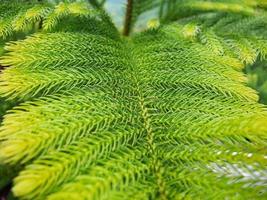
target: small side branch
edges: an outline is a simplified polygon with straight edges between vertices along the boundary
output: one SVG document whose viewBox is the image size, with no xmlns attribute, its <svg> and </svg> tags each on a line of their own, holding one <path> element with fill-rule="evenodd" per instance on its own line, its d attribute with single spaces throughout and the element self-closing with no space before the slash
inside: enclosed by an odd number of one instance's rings
<svg viewBox="0 0 267 200">
<path fill-rule="evenodd" d="M 133 4 L 133 0 L 127 0 L 127 6 L 125 18 L 124 24 L 123 35 L 125 36 L 129 36 L 131 29 L 132 23 L 131 25 L 132 20 Z"/>
</svg>

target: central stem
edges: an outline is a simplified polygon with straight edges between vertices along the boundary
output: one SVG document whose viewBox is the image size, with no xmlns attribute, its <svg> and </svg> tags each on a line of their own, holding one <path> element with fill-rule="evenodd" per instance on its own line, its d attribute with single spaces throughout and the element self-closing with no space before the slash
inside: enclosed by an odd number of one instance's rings
<svg viewBox="0 0 267 200">
<path fill-rule="evenodd" d="M 133 5 L 133 0 L 127 0 L 127 6 L 125 18 L 124 25 L 123 35 L 125 36 L 129 36 L 131 28 L 132 17 Z"/>
</svg>

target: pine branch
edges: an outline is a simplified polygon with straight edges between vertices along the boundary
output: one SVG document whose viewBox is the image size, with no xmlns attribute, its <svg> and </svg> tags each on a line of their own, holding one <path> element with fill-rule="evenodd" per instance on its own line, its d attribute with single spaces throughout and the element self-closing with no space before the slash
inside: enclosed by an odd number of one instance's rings
<svg viewBox="0 0 267 200">
<path fill-rule="evenodd" d="M 267 182 L 266 159 L 267 112 L 265 106 L 258 103 L 258 95 L 254 90 L 246 86 L 247 80 L 242 71 L 246 64 L 254 63 L 256 59 L 267 55 L 266 40 L 266 16 L 261 13 L 255 16 L 255 4 L 249 5 L 243 3 L 235 7 L 229 7 L 231 0 L 224 2 L 215 0 L 203 3 L 183 1 L 187 17 L 170 24 L 135 35 L 129 40 L 120 36 L 105 12 L 88 8 L 88 3 L 61 3 L 55 7 L 40 5 L 35 6 L 4 18 L 4 27 L 12 20 L 11 33 L 15 30 L 26 30 L 29 25 L 43 19 L 45 32 L 34 34 L 25 39 L 8 43 L 0 59 L 0 66 L 9 66 L 0 73 L 0 96 L 19 103 L 5 115 L 0 130 L 0 148 L 1 172 L 1 185 L 5 185 L 14 177 L 14 168 L 19 167 L 19 174 L 14 178 L 12 192 L 18 199 L 44 199 L 55 200 L 68 199 L 72 200 L 81 199 L 187 199 L 265 199 Z M 154 7 L 155 1 L 131 1 L 128 34 L 138 16 Z M 182 16 L 174 12 L 174 20 Z M 11 176 L 6 173 L 6 169 L 12 170 Z M 0 5 L 0 9 L 5 10 L 6 6 Z"/>
</svg>

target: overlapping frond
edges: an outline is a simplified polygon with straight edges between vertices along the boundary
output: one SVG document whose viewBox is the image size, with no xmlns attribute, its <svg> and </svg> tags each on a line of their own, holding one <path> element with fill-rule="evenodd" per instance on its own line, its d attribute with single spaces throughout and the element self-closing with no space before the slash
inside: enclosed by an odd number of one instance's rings
<svg viewBox="0 0 267 200">
<path fill-rule="evenodd" d="M 1 0 L 0 3 L 1 4 L 0 9 L 0 41 L 3 39 L 5 39 L 11 35 L 13 34 L 14 30 L 12 23 L 13 20 L 19 12 L 22 12 L 34 5 L 30 2 L 23 1 L 9 0 L 11 1 L 5 0 Z"/>
<path fill-rule="evenodd" d="M 132 13 L 131 28 L 135 33 L 140 27 L 144 28 L 146 26 L 150 28 L 154 26 L 156 27 L 160 24 L 165 24 L 182 19 L 187 18 L 197 18 L 201 15 L 206 14 L 234 14 L 249 17 L 265 15 L 267 4 L 265 0 L 228 0 L 224 1 L 220 0 L 162 0 L 153 0 L 155 1 L 147 0 L 140 1 L 138 0 L 132 0 Z M 138 20 L 138 27 L 134 25 Z M 144 17 L 143 22 L 141 17 Z"/>
<path fill-rule="evenodd" d="M 24 2 L 11 4 L 4 0 L 4 5 L 0 8 L 4 10 L 0 12 L 0 13 L 6 13 L 1 17 L 0 26 L 0 38 L 4 39 L 9 36 L 16 32 L 27 32 L 25 33 L 40 31 L 48 31 L 50 32 L 62 30 L 63 31 L 71 31 L 75 30 L 84 31 L 90 31 L 86 28 L 90 27 L 92 32 L 96 32 L 100 34 L 105 34 L 109 33 L 110 37 L 118 37 L 117 31 L 115 27 L 105 12 L 101 10 L 95 10 L 90 7 L 88 3 L 84 2 L 73 2 L 65 3 L 61 2 L 55 6 L 51 4 L 47 3 L 33 3 L 29 4 Z M 92 29 L 93 26 L 98 27 L 98 29 Z M 11 11 L 5 12 L 4 9 Z M 102 27 L 98 25 L 101 23 Z"/>
<path fill-rule="evenodd" d="M 164 22 L 172 21 L 186 17 L 198 15 L 201 13 L 213 12 L 228 13 L 233 13 L 246 15 L 250 16 L 257 15 L 262 12 L 266 7 L 266 1 L 264 0 L 223 0 L 225 1 L 219 0 L 167 0 L 163 2 L 163 9 L 161 17 L 161 21 Z"/>
<path fill-rule="evenodd" d="M 73 2 L 75 3 L 61 3 L 56 6 L 55 7 L 45 18 L 44 23 L 44 30 L 50 30 L 54 28 L 59 22 L 62 19 L 70 15 L 74 15 L 79 16 L 88 17 L 91 15 L 95 15 L 92 13 L 96 11 L 94 10 L 89 10 L 88 4 L 84 3 L 79 3 Z"/>
<path fill-rule="evenodd" d="M 259 0 L 248 1 L 238 0 L 221 1 L 217 0 L 202 1 L 196 0 L 187 1 L 179 0 L 171 0 L 161 2 L 161 9 L 159 18 L 161 24 L 168 23 L 175 20 L 177 23 L 176 27 L 172 27 L 166 31 L 170 33 L 173 31 L 187 39 L 192 41 L 201 43 L 210 49 L 214 53 L 221 55 L 225 55 L 237 58 L 246 64 L 252 64 L 259 58 L 264 59 L 266 55 L 266 21 L 267 21 L 265 9 L 266 9 L 266 2 Z"/>
<path fill-rule="evenodd" d="M 46 5 L 38 4 L 40 5 L 36 5 L 33 7 L 28 9 L 23 12 L 20 12 L 14 19 L 12 23 L 13 29 L 16 31 L 26 31 L 32 27 L 35 24 L 39 22 L 40 23 L 43 18 L 49 13 L 51 9 L 50 6 Z"/>
<path fill-rule="evenodd" d="M 247 64 L 253 64 L 259 57 L 263 59 L 266 57 L 267 50 L 266 47 L 266 21 L 267 19 L 265 15 L 262 15 L 250 17 L 246 17 L 242 15 L 232 15 L 218 14 L 214 13 L 212 14 L 206 14 L 198 16 L 193 18 L 185 19 L 178 21 L 177 27 L 174 29 L 176 30 L 180 29 L 180 35 L 182 35 L 186 38 L 190 40 L 194 40 L 195 42 L 199 42 L 206 46 L 214 53 L 220 55 L 226 55 L 237 58 L 241 61 Z"/>
</svg>

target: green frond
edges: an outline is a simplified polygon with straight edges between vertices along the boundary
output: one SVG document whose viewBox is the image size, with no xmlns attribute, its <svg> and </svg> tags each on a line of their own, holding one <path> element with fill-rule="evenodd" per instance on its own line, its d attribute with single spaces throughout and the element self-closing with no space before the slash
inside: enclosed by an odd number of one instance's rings
<svg viewBox="0 0 267 200">
<path fill-rule="evenodd" d="M 237 0 L 222 1 L 216 0 L 202 1 L 190 0 L 192 1 L 174 0 L 172 1 L 163 1 L 161 7 L 162 7 L 160 20 L 162 24 L 172 21 L 177 21 L 176 27 L 167 28 L 165 27 L 167 33 L 180 36 L 192 41 L 199 42 L 210 49 L 214 53 L 218 55 L 226 55 L 232 57 L 237 58 L 242 62 L 246 64 L 253 64 L 258 58 L 265 59 L 266 57 L 266 20 L 267 22 L 266 13 L 262 8 L 263 8 L 264 1 L 256 0 L 249 1 Z"/>
<path fill-rule="evenodd" d="M 223 13 L 233 13 L 245 15 L 250 16 L 254 16 L 260 14 L 265 12 L 259 8 L 262 6 L 262 1 L 258 0 L 247 1 L 241 0 L 228 0 L 224 1 L 218 0 L 207 0 L 209 1 L 203 0 L 167 0 L 162 2 L 162 8 L 161 21 L 164 23 L 187 17 L 198 15 L 202 13 L 216 12 Z"/>
<path fill-rule="evenodd" d="M 205 1 L 190 1 L 180 6 L 183 8 L 188 8 L 193 10 L 214 11 L 212 10 L 227 12 L 234 12 L 239 13 L 241 12 L 245 14 L 255 14 L 255 11 L 251 8 L 248 6 L 236 3 L 226 2 L 219 2 L 213 1 L 215 2 L 209 1 L 211 2 Z"/>
<path fill-rule="evenodd" d="M 15 179 L 13 191 L 16 196 L 26 199 L 44 198 L 53 199 L 99 199 L 111 196 L 115 199 L 122 199 L 136 190 L 150 184 L 145 193 L 135 193 L 142 198 L 191 198 L 207 194 L 212 189 L 209 198 L 233 196 L 236 192 L 239 199 L 254 196 L 261 198 L 266 192 L 260 193 L 265 183 L 261 178 L 265 176 L 266 150 L 260 148 L 266 144 L 266 129 L 267 113 L 265 107 L 257 103 L 258 97 L 256 93 L 244 85 L 246 79 L 239 70 L 244 66 L 235 58 L 213 54 L 201 44 L 192 38 L 203 32 L 194 33 L 194 25 L 186 25 L 182 30 L 173 24 L 164 28 L 147 32 L 136 36 L 130 41 L 116 40 L 86 33 L 67 32 L 37 34 L 22 41 L 11 43 L 6 47 L 7 52 L 1 59 L 1 64 L 8 67 L 1 76 L 1 95 L 14 99 L 18 98 L 25 102 L 14 108 L 5 116 L 0 133 L 1 146 L 0 155 L 2 162 L 11 165 L 27 165 Z M 244 180 L 244 173 L 251 165 L 258 177 Z M 237 175 L 231 166 L 238 166 L 245 171 L 236 170 Z M 242 192 L 242 186 L 247 186 L 250 192 Z M 209 190 L 203 191 L 210 182 Z"/>
<path fill-rule="evenodd" d="M 13 0 L 9 1 L 5 0 L 1 0 L 0 3 L 1 3 L 0 10 L 0 41 L 3 39 L 5 39 L 10 36 L 14 33 L 14 29 L 12 25 L 12 21 L 15 16 L 20 12 L 24 11 L 32 6 L 32 3 L 26 2 L 20 2 Z"/>
<path fill-rule="evenodd" d="M 51 8 L 49 6 L 43 5 L 37 5 L 33 7 L 17 15 L 17 16 L 13 21 L 13 27 L 15 31 L 27 31 L 29 28 L 29 26 L 33 26 L 35 24 L 39 22 L 40 23 L 43 18 L 50 12 L 51 12 Z"/>
<path fill-rule="evenodd" d="M 193 17 L 194 18 L 186 18 L 178 21 L 176 27 L 171 30 L 165 29 L 170 34 L 172 31 L 172 35 L 178 34 L 186 39 L 195 41 L 200 43 L 207 47 L 214 53 L 218 55 L 225 55 L 239 59 L 242 62 L 246 64 L 252 64 L 259 58 L 264 59 L 266 56 L 266 44 L 267 42 L 265 24 L 266 26 L 266 15 L 252 16 L 247 17 L 242 15 L 226 14 L 212 14 L 205 14 Z M 186 28 L 191 26 L 191 29 Z"/>
<path fill-rule="evenodd" d="M 98 199 L 109 194 L 114 191 L 124 189 L 122 188 L 127 188 L 128 185 L 143 179 L 145 174 L 150 168 L 142 162 L 144 154 L 143 149 L 124 149 L 111 155 L 110 159 L 101 161 L 92 169 L 87 171 L 87 175 L 77 176 L 73 182 L 68 184 L 57 192 L 49 196 L 48 199 L 62 199 L 66 198 L 75 199 L 79 198 L 86 199 Z"/>
<path fill-rule="evenodd" d="M 47 15 L 44 21 L 44 30 L 51 30 L 58 24 L 61 19 L 65 17 L 70 15 L 83 16 L 87 16 L 93 12 L 92 10 L 90 11 L 87 4 L 85 3 L 61 3 L 57 5 L 54 10 Z"/>
<path fill-rule="evenodd" d="M 57 186 L 63 183 L 66 183 L 82 173 L 83 171 L 95 166 L 100 162 L 104 162 L 105 158 L 120 153 L 118 152 L 113 152 L 126 144 L 135 137 L 133 130 L 129 130 L 128 137 L 126 132 L 122 127 L 121 132 L 113 132 L 118 130 L 107 132 L 103 132 L 97 135 L 94 135 L 90 138 L 85 138 L 68 146 L 68 147 L 58 151 L 50 152 L 49 154 L 42 157 L 22 171 L 14 181 L 19 185 L 13 190 L 17 196 L 26 196 L 30 198 L 37 196 L 43 196 L 57 190 Z M 35 183 L 35 189 L 33 188 L 36 192 L 32 191 L 25 191 L 24 186 L 27 181 Z M 125 151 L 124 147 L 120 152 Z M 55 177 L 52 180 L 51 177 Z"/>
<path fill-rule="evenodd" d="M 18 4 L 20 3 L 8 4 L 6 1 L 4 5 L 1 9 L 6 9 L 10 10 L 2 16 L 0 16 L 0 38 L 4 39 L 13 34 L 21 32 L 28 34 L 33 32 L 42 31 L 52 32 L 57 31 L 84 31 L 92 33 L 95 33 L 107 36 L 109 34 L 111 38 L 118 39 L 119 35 L 117 30 L 111 21 L 108 15 L 102 10 L 98 11 L 91 8 L 88 3 L 82 2 L 73 2 L 65 3 L 61 2 L 54 6 L 52 4 L 44 3 L 28 3 Z M 0 11 L 0 13 L 5 11 Z M 7 14 L 10 12 L 12 14 Z"/>
<path fill-rule="evenodd" d="M 200 42 L 206 46 L 213 52 L 218 55 L 222 55 L 226 53 L 224 52 L 230 50 L 228 49 L 227 49 L 225 44 L 224 43 L 223 39 L 218 36 L 213 30 L 208 30 L 204 32 L 199 36 L 199 38 Z"/>
<path fill-rule="evenodd" d="M 7 20 L 3 21 L 5 20 L 1 20 L 0 23 L 0 30 L 1 38 L 5 38 L 4 39 L 10 35 L 12 34 L 12 26 L 10 26 L 10 21 Z"/>
<path fill-rule="evenodd" d="M 125 67 L 126 59 L 117 59 L 115 58 L 123 54 L 123 49 L 121 44 L 117 42 L 89 34 L 75 33 L 53 33 L 49 34 L 39 34 L 25 40 L 25 42 L 17 42 L 6 47 L 6 50 L 16 50 L 15 57 L 12 52 L 3 56 L 1 64 L 4 66 L 8 66 L 12 65 L 17 67 L 9 68 L 3 72 L 3 78 L 0 83 L 1 87 L 1 93 L 5 96 L 24 98 L 31 94 L 32 95 L 48 94 L 62 89 L 62 83 L 64 83 L 65 90 L 69 90 L 74 87 L 79 87 L 100 82 L 104 79 L 109 79 L 110 74 L 115 73 L 115 70 L 123 70 Z M 49 49 L 54 50 L 54 44 L 61 52 L 56 54 L 52 54 L 48 52 Z M 11 85 L 5 83 L 10 80 L 14 80 Z M 35 74 L 30 76 L 26 75 L 27 72 Z M 82 40 L 86 42 L 82 44 L 78 42 Z M 31 89 L 35 87 L 35 91 Z M 34 65 L 34 69 L 31 67 Z"/>
<path fill-rule="evenodd" d="M 8 179 L 1 179 L 0 185 L 6 184 L 14 176 L 12 191 L 18 199 L 49 199 L 53 200 L 70 199 L 76 200 L 121 199 L 266 199 L 267 156 L 267 110 L 265 106 L 258 103 L 258 94 L 252 89 L 246 86 L 248 79 L 242 72 L 246 64 L 253 64 L 260 57 L 266 56 L 266 24 L 262 1 L 227 1 L 218 1 L 171 1 L 175 3 L 180 2 L 184 12 L 178 18 L 185 17 L 172 24 L 151 29 L 127 39 L 120 36 L 107 15 L 102 9 L 94 10 L 86 3 L 61 3 L 54 7 L 43 5 L 37 5 L 19 15 L 15 24 L 18 30 L 25 30 L 29 24 L 41 23 L 46 32 L 36 33 L 23 40 L 10 42 L 5 47 L 5 51 L 0 60 L 0 65 L 6 67 L 0 75 L 0 93 L 2 97 L 19 102 L 4 117 L 0 130 L 0 161 L 5 167 L 0 167 L 0 175 L 7 172 L 7 167 L 18 168 Z M 133 21 L 141 14 L 154 7 L 154 1 L 135 1 Z M 260 15 L 255 15 L 255 9 L 261 10 Z M 185 15 L 188 10 L 192 11 Z"/>
</svg>

